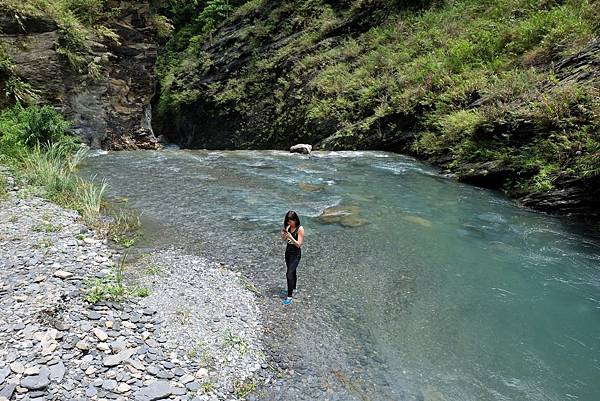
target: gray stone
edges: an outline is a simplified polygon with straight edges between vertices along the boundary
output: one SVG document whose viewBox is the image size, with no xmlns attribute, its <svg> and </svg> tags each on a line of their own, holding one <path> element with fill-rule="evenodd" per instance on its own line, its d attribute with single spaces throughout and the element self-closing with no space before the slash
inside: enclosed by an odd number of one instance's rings
<svg viewBox="0 0 600 401">
<path fill-rule="evenodd" d="M 117 366 L 121 361 L 121 360 L 118 355 L 109 355 L 103 359 L 103 365 L 109 367 Z"/>
<path fill-rule="evenodd" d="M 69 278 L 73 276 L 73 273 L 66 271 L 62 270 L 58 270 L 54 272 L 54 276 L 64 280 Z"/>
<path fill-rule="evenodd" d="M 158 381 L 147 386 L 139 390 L 135 395 L 136 399 L 146 399 L 151 401 L 163 399 L 169 397 L 173 392 L 173 387 L 166 381 Z"/>
<path fill-rule="evenodd" d="M 11 370 L 10 367 L 7 366 L 1 369 L 0 370 L 0 385 L 5 382 L 6 377 L 10 374 Z"/>
<path fill-rule="evenodd" d="M 118 339 L 110 343 L 111 349 L 112 347 L 113 352 L 117 353 L 125 349 L 126 349 L 126 342 L 122 339 Z"/>
<path fill-rule="evenodd" d="M 172 395 L 182 395 L 186 394 L 187 390 L 186 388 L 180 387 L 172 387 Z"/>
<path fill-rule="evenodd" d="M 20 386 L 26 388 L 30 390 L 38 390 L 46 388 L 50 382 L 49 378 L 47 374 L 37 374 L 39 375 L 27 376 L 22 378 L 20 382 Z"/>
<path fill-rule="evenodd" d="M 93 331 L 94 335 L 101 341 L 105 341 L 108 339 L 108 335 L 102 329 L 98 328 L 94 328 Z"/>
<path fill-rule="evenodd" d="M 16 388 L 16 384 L 12 383 L 9 383 L 0 389 L 0 397 L 4 397 L 9 400 L 10 400 Z"/>
<path fill-rule="evenodd" d="M 102 385 L 102 388 L 108 391 L 112 391 L 116 388 L 118 384 L 117 381 L 110 379 L 106 380 L 105 379 Z"/>
<path fill-rule="evenodd" d="M 140 321 L 141 317 L 141 315 L 137 312 L 133 312 L 128 320 L 133 323 L 138 323 Z"/>
<path fill-rule="evenodd" d="M 86 390 L 85 392 L 86 396 L 90 398 L 95 396 L 97 394 L 97 390 L 95 386 L 90 385 Z"/>
<path fill-rule="evenodd" d="M 196 381 L 191 381 L 193 382 L 186 383 L 186 387 L 189 391 L 196 392 L 202 387 L 201 383 L 200 383 Z"/>
<path fill-rule="evenodd" d="M 83 351 L 86 351 L 90 349 L 90 345 L 86 342 L 82 340 L 80 341 L 78 341 L 75 345 L 75 347 Z"/>
<path fill-rule="evenodd" d="M 126 383 L 120 383 L 116 389 L 116 392 L 121 393 L 125 393 L 131 390 L 131 386 Z"/>
<path fill-rule="evenodd" d="M 54 365 L 49 368 L 50 372 L 50 379 L 55 382 L 59 383 L 63 380 L 66 370 L 65 366 L 62 361 L 61 361 Z"/>
<path fill-rule="evenodd" d="M 155 375 L 159 378 L 164 379 L 172 379 L 174 376 L 175 375 L 171 372 L 166 370 L 161 370 Z"/>
<path fill-rule="evenodd" d="M 10 364 L 10 368 L 12 371 L 13 372 L 17 374 L 22 374 L 24 371 L 24 364 L 19 361 L 15 361 Z"/>
<path fill-rule="evenodd" d="M 32 391 L 28 393 L 28 395 L 32 400 L 41 401 L 45 399 L 46 391 Z"/>
</svg>

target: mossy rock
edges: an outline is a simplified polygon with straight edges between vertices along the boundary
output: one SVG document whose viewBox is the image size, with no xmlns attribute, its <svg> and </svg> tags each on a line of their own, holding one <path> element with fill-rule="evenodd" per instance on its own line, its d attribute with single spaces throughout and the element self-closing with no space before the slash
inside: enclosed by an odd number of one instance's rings
<svg viewBox="0 0 600 401">
<path fill-rule="evenodd" d="M 360 216 L 360 208 L 357 206 L 344 206 L 338 205 L 325 209 L 317 219 L 317 221 L 323 224 L 339 224 L 345 227 L 359 227 L 368 224 L 368 221 Z"/>
<path fill-rule="evenodd" d="M 402 217 L 404 220 L 426 227 L 430 227 L 432 226 L 432 222 L 426 219 L 419 216 L 411 215 L 407 215 Z"/>
<path fill-rule="evenodd" d="M 319 192 L 323 190 L 325 186 L 321 185 L 308 183 L 304 182 L 299 182 L 299 186 L 302 191 L 309 192 Z"/>
</svg>

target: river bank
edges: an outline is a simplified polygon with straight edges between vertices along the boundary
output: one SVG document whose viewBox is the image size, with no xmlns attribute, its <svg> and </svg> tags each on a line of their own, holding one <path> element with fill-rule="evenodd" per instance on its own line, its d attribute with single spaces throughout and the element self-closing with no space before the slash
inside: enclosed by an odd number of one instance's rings
<svg viewBox="0 0 600 401">
<path fill-rule="evenodd" d="M 79 214 L 57 206 L 31 193 L 7 177 L 5 198 L 0 201 L 0 338 L 0 400 L 90 399 L 151 400 L 164 399 L 187 400 L 241 400 L 260 383 L 268 382 L 272 374 L 266 361 L 260 338 L 262 323 L 254 295 L 236 274 L 202 258 L 183 254 L 175 250 L 153 252 L 133 264 L 123 263 L 124 256 L 109 247 L 106 240 L 84 225 Z M 120 302 L 101 300 L 90 304 L 90 288 L 108 279 L 121 267 L 126 288 L 128 294 L 148 295 L 144 298 L 126 297 Z M 177 308 L 172 299 L 187 303 L 188 312 Z M 185 286 L 179 269 L 184 269 L 188 275 Z M 203 284 L 201 292 L 194 286 L 199 281 Z M 204 298 L 187 299 L 195 294 Z M 226 313 L 233 306 L 237 313 Z"/>
</svg>

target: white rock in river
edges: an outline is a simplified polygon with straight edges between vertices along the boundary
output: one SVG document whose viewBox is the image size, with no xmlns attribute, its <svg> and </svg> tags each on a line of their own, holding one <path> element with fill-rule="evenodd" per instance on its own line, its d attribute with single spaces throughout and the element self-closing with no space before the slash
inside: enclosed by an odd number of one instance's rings
<svg viewBox="0 0 600 401">
<path fill-rule="evenodd" d="M 297 144 L 290 147 L 290 151 L 291 153 L 295 153 L 310 154 L 312 150 L 312 145 L 308 144 Z"/>
</svg>

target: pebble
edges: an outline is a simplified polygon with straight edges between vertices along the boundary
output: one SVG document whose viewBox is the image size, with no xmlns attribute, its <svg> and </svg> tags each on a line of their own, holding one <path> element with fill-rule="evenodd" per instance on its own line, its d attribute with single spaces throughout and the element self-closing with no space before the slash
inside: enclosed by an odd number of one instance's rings
<svg viewBox="0 0 600 401">
<path fill-rule="evenodd" d="M 98 328 L 94 328 L 93 331 L 94 335 L 101 341 L 105 341 L 108 339 L 108 335 L 102 329 Z"/>
<path fill-rule="evenodd" d="M 62 270 L 58 270 L 54 272 L 53 276 L 57 277 L 61 279 L 67 279 L 73 276 L 73 273 L 66 271 Z"/>
</svg>

